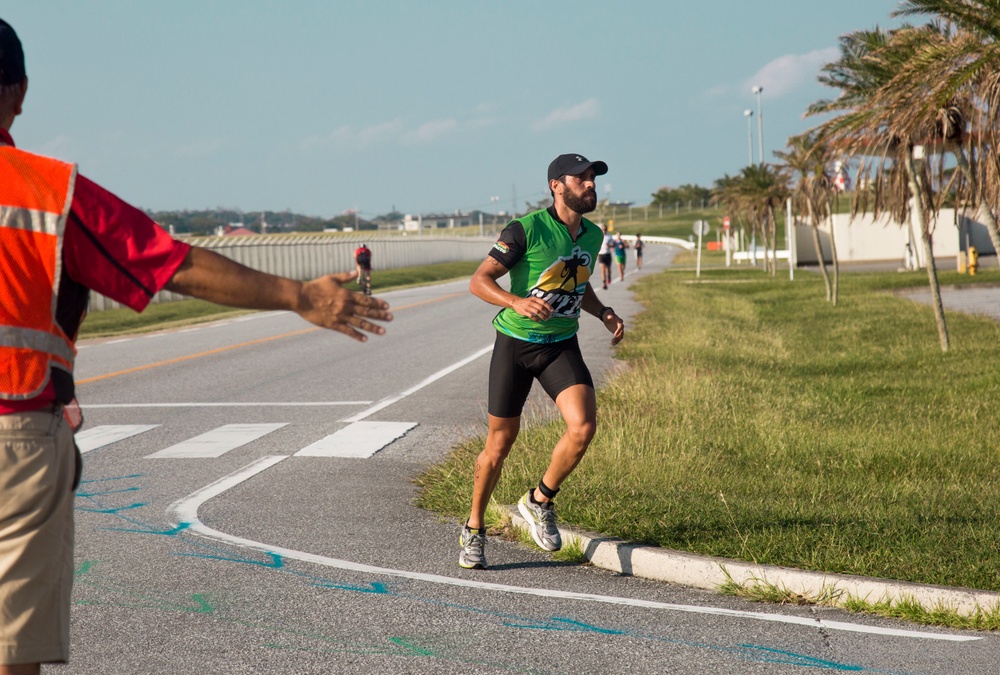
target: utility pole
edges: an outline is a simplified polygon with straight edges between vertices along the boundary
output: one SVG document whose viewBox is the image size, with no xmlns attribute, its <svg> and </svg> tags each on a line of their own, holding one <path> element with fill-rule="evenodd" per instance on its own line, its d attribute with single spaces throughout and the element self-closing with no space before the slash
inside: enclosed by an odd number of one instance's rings
<svg viewBox="0 0 1000 675">
<path fill-rule="evenodd" d="M 758 120 L 758 134 L 759 156 L 759 161 L 762 166 L 764 162 L 763 145 L 763 120 L 761 104 L 761 95 L 763 90 L 763 86 L 753 86 L 752 91 L 757 97 L 758 108 L 757 112 Z"/>
</svg>

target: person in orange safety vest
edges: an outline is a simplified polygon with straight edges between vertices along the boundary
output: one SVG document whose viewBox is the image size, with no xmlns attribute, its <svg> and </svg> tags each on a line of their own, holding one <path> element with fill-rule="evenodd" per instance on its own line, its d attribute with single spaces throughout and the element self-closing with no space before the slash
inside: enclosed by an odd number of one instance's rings
<svg viewBox="0 0 1000 675">
<path fill-rule="evenodd" d="M 293 311 L 313 323 L 364 343 L 367 334 L 382 335 L 392 316 L 385 301 L 342 288 L 357 275 L 352 271 L 301 282 L 253 270 L 213 252 L 176 241 L 142 212 L 78 173 L 74 165 L 17 149 L 9 130 L 22 109 L 28 86 L 21 43 L 12 26 L 0 19 L 0 675 L 32 675 L 40 672 L 40 664 L 68 662 L 70 595 L 73 577 L 73 496 L 82 466 L 73 439 L 72 416 L 63 415 L 76 396 L 73 375 L 76 338 L 92 289 L 140 312 L 160 289 L 240 308 Z"/>
</svg>

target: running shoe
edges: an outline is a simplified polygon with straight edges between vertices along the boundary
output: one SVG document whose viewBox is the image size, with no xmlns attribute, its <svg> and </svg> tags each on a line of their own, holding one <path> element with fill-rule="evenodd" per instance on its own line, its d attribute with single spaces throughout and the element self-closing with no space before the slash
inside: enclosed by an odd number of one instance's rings
<svg viewBox="0 0 1000 675">
<path fill-rule="evenodd" d="M 538 546 L 547 551 L 557 551 L 561 549 L 561 536 L 556 523 L 556 515 L 552 501 L 542 504 L 538 504 L 531 500 L 531 489 L 518 501 L 518 509 L 528 524 L 532 537 Z"/>
<path fill-rule="evenodd" d="M 460 536 L 459 543 L 462 548 L 459 557 L 459 566 L 466 569 L 487 569 L 487 564 L 485 553 L 486 538 L 485 529 L 473 530 L 464 525 Z"/>
</svg>

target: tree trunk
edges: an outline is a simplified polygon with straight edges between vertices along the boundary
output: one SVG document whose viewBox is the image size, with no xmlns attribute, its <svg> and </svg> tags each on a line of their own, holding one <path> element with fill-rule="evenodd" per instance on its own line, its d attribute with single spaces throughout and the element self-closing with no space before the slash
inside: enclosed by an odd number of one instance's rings
<svg viewBox="0 0 1000 675">
<path fill-rule="evenodd" d="M 834 229 L 834 222 L 832 210 L 829 217 L 829 223 L 831 250 L 831 254 L 833 270 L 833 282 L 832 297 L 831 301 L 833 306 L 837 306 L 839 298 L 839 262 Z"/>
<path fill-rule="evenodd" d="M 768 215 L 770 222 L 769 232 L 771 261 L 770 276 L 777 276 L 777 268 L 776 229 L 777 231 L 776 220 L 773 207 L 768 204 Z"/>
<path fill-rule="evenodd" d="M 932 243 L 929 224 L 923 203 L 920 177 L 917 171 L 911 152 L 906 152 L 906 165 L 909 176 L 910 187 L 914 197 L 914 208 L 913 212 L 916 217 L 918 226 L 920 228 L 924 251 L 927 262 L 928 279 L 932 294 L 933 308 L 941 348 L 944 353 L 949 350 L 950 344 L 933 254 Z"/>
<path fill-rule="evenodd" d="M 959 167 L 973 188 L 978 211 L 982 215 L 988 230 L 996 254 L 1000 257 L 1000 228 L 982 190 L 981 183 L 972 176 L 971 168 L 963 150 L 959 147 L 952 149 Z"/>
<path fill-rule="evenodd" d="M 815 220 L 813 206 L 811 201 L 806 200 L 811 229 L 812 231 L 814 244 L 816 251 L 820 268 L 825 285 L 826 295 L 826 299 L 829 303 L 832 299 L 832 292 L 830 278 L 826 266 L 824 256 L 822 251 L 818 225 Z"/>
</svg>

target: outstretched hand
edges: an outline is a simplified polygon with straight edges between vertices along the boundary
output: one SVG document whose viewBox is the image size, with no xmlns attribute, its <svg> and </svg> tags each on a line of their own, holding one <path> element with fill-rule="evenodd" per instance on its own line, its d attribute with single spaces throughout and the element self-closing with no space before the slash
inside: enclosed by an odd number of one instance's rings
<svg viewBox="0 0 1000 675">
<path fill-rule="evenodd" d="M 327 275 L 302 284 L 295 310 L 299 315 L 317 326 L 334 330 L 361 342 L 367 341 L 367 337 L 360 330 L 380 336 L 386 332 L 384 327 L 373 323 L 373 321 L 387 322 L 392 320 L 393 316 L 388 310 L 389 306 L 385 301 L 343 288 L 343 284 L 350 282 L 358 276 L 358 271 Z"/>
</svg>

